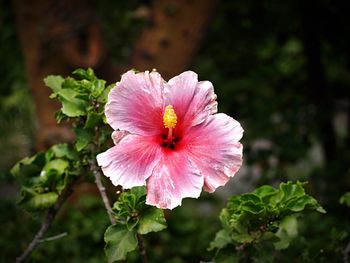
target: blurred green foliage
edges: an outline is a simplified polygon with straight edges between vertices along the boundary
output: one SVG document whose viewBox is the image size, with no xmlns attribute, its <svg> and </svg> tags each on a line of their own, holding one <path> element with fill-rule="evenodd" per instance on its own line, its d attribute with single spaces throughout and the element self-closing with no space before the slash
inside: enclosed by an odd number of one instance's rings
<svg viewBox="0 0 350 263">
<path fill-rule="evenodd" d="M 296 183 L 289 182 L 285 183 L 281 183 L 279 189 L 266 185 L 260 187 L 250 193 L 234 196 L 229 199 L 226 208 L 223 209 L 220 215 L 220 219 L 223 227 L 216 235 L 215 239 L 210 244 L 210 250 L 216 249 L 216 262 L 269 262 L 275 259 L 274 252 L 288 248 L 291 242 L 298 234 L 298 223 L 297 218 L 308 211 L 317 211 L 325 214 L 325 212 L 315 199 L 305 193 L 302 183 L 298 182 Z"/>
<path fill-rule="evenodd" d="M 2 65 L 0 68 L 0 146 L 2 157 L 0 160 L 0 180 L 11 181 L 9 170 L 14 163 L 19 159 L 30 154 L 35 144 L 33 139 L 35 130 L 35 126 L 34 107 L 26 81 L 25 74 L 24 62 L 21 54 L 20 45 L 17 37 L 13 13 L 10 7 L 10 3 L 4 0 L 0 0 L 0 41 L 1 45 L 0 52 L 0 56 Z"/>
</svg>

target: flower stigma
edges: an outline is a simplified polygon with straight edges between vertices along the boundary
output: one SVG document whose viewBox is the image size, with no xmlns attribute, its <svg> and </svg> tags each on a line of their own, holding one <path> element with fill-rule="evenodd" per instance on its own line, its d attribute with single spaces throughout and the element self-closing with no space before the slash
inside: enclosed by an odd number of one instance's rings
<svg viewBox="0 0 350 263">
<path fill-rule="evenodd" d="M 170 143 L 173 141 L 173 127 L 174 129 L 177 123 L 177 116 L 174 110 L 172 105 L 167 105 L 163 116 L 163 121 L 164 127 L 168 129 L 168 134 L 167 138 L 165 142 Z"/>
</svg>

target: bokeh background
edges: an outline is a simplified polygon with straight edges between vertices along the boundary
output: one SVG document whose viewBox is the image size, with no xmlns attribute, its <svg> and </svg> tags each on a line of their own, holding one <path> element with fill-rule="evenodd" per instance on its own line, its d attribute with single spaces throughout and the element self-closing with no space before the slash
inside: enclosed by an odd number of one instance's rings
<svg viewBox="0 0 350 263">
<path fill-rule="evenodd" d="M 98 76 L 112 83 L 118 81 L 121 74 L 130 68 L 143 70 L 155 68 L 167 79 L 187 69 L 197 71 L 200 80 L 213 81 L 219 104 L 219 111 L 227 113 L 241 122 L 245 132 L 242 142 L 244 146 L 244 166 L 236 177 L 213 195 L 203 194 L 199 201 L 185 200 L 184 205 L 167 214 L 169 228 L 165 231 L 149 236 L 146 243 L 155 262 L 197 262 L 210 259 L 212 255 L 206 249 L 219 226 L 218 215 L 229 195 L 243 193 L 263 184 L 278 185 L 280 181 L 294 180 L 308 181 L 307 190 L 328 210 L 326 215 L 312 215 L 302 220 L 299 237 L 283 255 L 290 255 L 291 262 L 341 262 L 343 252 L 350 238 L 350 209 L 339 203 L 339 198 L 350 189 L 350 1 L 240 0 L 225 1 L 205 0 L 104 1 L 0 0 L 0 199 L 0 262 L 11 262 L 26 246 L 40 224 L 40 220 L 27 214 L 15 206 L 19 187 L 8 171 L 19 159 L 45 149 L 54 143 L 72 140 L 72 135 L 64 124 L 57 128 L 53 115 L 58 105 L 48 98 L 50 92 L 41 81 L 48 74 L 67 75 L 77 67 L 92 67 Z M 49 234 L 68 233 L 65 237 L 41 245 L 33 254 L 33 262 L 103 262 L 103 233 L 108 224 L 108 219 L 93 184 L 80 187 L 61 212 Z"/>
</svg>

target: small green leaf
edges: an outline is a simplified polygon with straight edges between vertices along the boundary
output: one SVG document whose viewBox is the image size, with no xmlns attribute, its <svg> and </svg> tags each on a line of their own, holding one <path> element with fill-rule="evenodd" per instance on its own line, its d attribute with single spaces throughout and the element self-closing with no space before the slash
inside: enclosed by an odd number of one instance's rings
<svg viewBox="0 0 350 263">
<path fill-rule="evenodd" d="M 146 234 L 150 232 L 157 232 L 162 230 L 166 228 L 167 227 L 166 220 L 165 221 L 163 210 L 152 207 L 150 207 L 146 209 L 147 210 L 141 212 L 140 216 L 140 220 L 139 220 L 137 232 L 142 235 Z"/>
<path fill-rule="evenodd" d="M 86 115 L 86 110 L 88 106 L 88 102 L 85 100 L 81 98 L 79 98 L 79 93 L 75 91 L 72 89 L 61 89 L 56 93 L 58 96 L 62 104 L 62 113 L 69 117 L 75 117 L 82 116 Z"/>
<path fill-rule="evenodd" d="M 37 156 L 38 155 L 35 155 L 31 157 L 26 157 L 15 164 L 11 171 L 10 171 L 13 176 L 19 176 L 21 173 L 21 169 L 23 166 L 27 166 L 31 164 L 36 160 Z"/>
<path fill-rule="evenodd" d="M 276 235 L 280 240 L 277 242 L 273 243 L 276 249 L 280 250 L 288 248 L 289 245 L 292 240 L 297 236 L 298 232 L 298 224 L 296 216 L 289 216 L 284 218 L 281 222 L 279 227 L 280 227 L 276 234 Z"/>
<path fill-rule="evenodd" d="M 345 193 L 340 199 L 340 203 L 342 204 L 345 204 L 350 207 L 350 192 Z"/>
<path fill-rule="evenodd" d="M 283 194 L 283 201 L 286 201 L 292 198 L 303 196 L 305 195 L 305 191 L 303 187 L 303 184 L 299 182 L 294 183 L 292 182 L 289 182 L 285 183 L 281 183 L 280 185 L 280 189 Z"/>
<path fill-rule="evenodd" d="M 107 83 L 103 80 L 97 79 L 92 82 L 92 90 L 91 94 L 93 98 L 98 98 L 103 92 L 105 88 L 105 83 Z"/>
<path fill-rule="evenodd" d="M 239 263 L 240 261 L 240 259 L 244 258 L 244 257 L 241 252 L 239 252 L 233 247 L 229 246 L 229 247 L 219 250 L 215 258 L 215 262 L 218 263 Z"/>
<path fill-rule="evenodd" d="M 234 241 L 242 243 L 249 243 L 254 240 L 255 236 L 251 235 L 249 232 L 245 222 L 244 223 L 239 221 L 235 221 L 231 223 L 232 231 L 231 236 Z"/>
<path fill-rule="evenodd" d="M 225 229 L 222 229 L 216 233 L 215 239 L 211 242 L 210 241 L 210 245 L 208 249 L 210 251 L 215 249 L 216 248 L 222 249 L 223 248 L 227 245 L 230 244 L 232 244 L 232 239 L 229 234 Z"/>
<path fill-rule="evenodd" d="M 146 195 L 146 188 L 144 186 L 140 186 L 138 187 L 133 187 L 132 190 L 131 188 L 129 193 L 136 196 L 137 200 L 138 199 L 141 197 Z"/>
<path fill-rule="evenodd" d="M 289 201 L 286 205 L 284 210 L 289 210 L 293 212 L 300 212 L 306 209 L 311 210 L 317 210 L 318 212 L 325 213 L 325 211 L 318 203 L 314 198 L 305 194 L 305 195 L 293 199 Z"/>
<path fill-rule="evenodd" d="M 99 114 L 98 114 L 94 112 L 88 112 L 87 118 L 85 123 L 84 128 L 87 129 L 94 128 L 94 127 L 99 125 L 99 124 L 103 123 L 103 113 Z"/>
<path fill-rule="evenodd" d="M 54 170 L 57 171 L 57 174 L 63 174 L 68 167 L 69 165 L 68 161 L 61 159 L 54 159 L 54 160 L 47 162 L 45 166 L 43 167 L 43 171 L 49 174 L 50 170 Z"/>
<path fill-rule="evenodd" d="M 107 102 L 108 96 L 109 93 L 112 88 L 116 86 L 113 84 L 114 85 L 110 85 L 106 87 L 98 98 L 99 99 L 97 99 L 99 103 L 103 103 L 103 104 Z"/>
<path fill-rule="evenodd" d="M 133 231 L 129 231 L 126 226 L 120 225 L 114 225 L 109 227 L 108 227 L 104 235 L 104 239 L 106 244 L 105 249 L 105 253 L 107 257 L 108 262 L 110 263 L 114 262 L 118 260 L 122 260 L 126 259 L 127 254 L 132 251 L 136 249 L 137 245 L 136 233 Z"/>
<path fill-rule="evenodd" d="M 49 75 L 51 76 L 47 76 L 44 80 L 45 85 L 52 89 L 54 93 L 58 92 L 62 87 L 62 83 L 64 82 L 64 78 L 60 76 Z"/>
<path fill-rule="evenodd" d="M 65 158 L 71 160 L 77 160 L 78 158 L 77 153 L 71 149 L 69 148 L 67 144 L 57 144 L 53 146 L 52 145 L 51 149 L 50 149 L 57 158 Z"/>
<path fill-rule="evenodd" d="M 18 162 L 11 170 L 11 173 L 15 176 L 20 180 L 21 184 L 25 184 L 24 181 L 25 181 L 29 178 L 38 176 L 40 173 L 42 168 L 45 164 L 45 153 L 41 152 L 40 152 L 31 157 L 27 157 Z"/>
<path fill-rule="evenodd" d="M 253 193 L 260 197 L 261 199 L 264 203 L 268 203 L 271 196 L 276 195 L 276 193 L 279 191 L 271 186 L 267 185 L 264 185 L 256 189 Z"/>
<path fill-rule="evenodd" d="M 74 76 L 75 75 L 81 78 L 81 79 L 94 80 L 96 78 L 92 69 L 90 68 L 89 68 L 86 70 L 79 68 L 73 71 Z"/>
<path fill-rule="evenodd" d="M 23 207 L 25 209 L 31 212 L 38 210 L 46 209 L 54 205 L 57 200 L 58 196 L 56 193 L 52 192 L 45 193 L 41 194 L 34 194 L 33 196 L 33 192 L 29 193 L 28 191 L 24 191 L 23 193 L 22 191 L 22 199 L 19 203 L 19 205 Z"/>
<path fill-rule="evenodd" d="M 85 148 L 91 141 L 93 138 L 94 134 L 89 132 L 86 130 L 79 128 L 74 129 L 74 130 L 76 134 L 76 138 L 75 147 L 78 152 Z"/>
<path fill-rule="evenodd" d="M 260 214 L 264 212 L 265 210 L 265 208 L 263 204 L 261 203 L 250 201 L 246 201 L 248 202 L 244 202 L 241 207 L 242 211 L 248 212 L 252 214 Z"/>
</svg>

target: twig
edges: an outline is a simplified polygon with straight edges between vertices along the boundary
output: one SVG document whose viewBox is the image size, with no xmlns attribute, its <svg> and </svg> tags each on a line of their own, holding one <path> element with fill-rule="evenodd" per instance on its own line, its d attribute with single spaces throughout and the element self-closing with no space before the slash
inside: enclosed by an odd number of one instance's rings
<svg viewBox="0 0 350 263">
<path fill-rule="evenodd" d="M 43 223 L 41 227 L 31 242 L 26 249 L 20 256 L 16 258 L 16 263 L 19 263 L 24 262 L 27 257 L 31 254 L 34 249 L 40 242 L 50 226 L 51 226 L 54 219 L 57 213 L 63 204 L 70 195 L 72 192 L 72 188 L 75 182 L 75 180 L 68 185 L 66 187 L 62 193 L 61 193 L 53 207 L 49 208 Z"/>
<path fill-rule="evenodd" d="M 348 259 L 350 258 L 348 257 L 350 252 L 350 241 L 347 246 L 344 250 L 343 253 L 343 257 L 344 263 L 349 263 Z"/>
<path fill-rule="evenodd" d="M 148 261 L 146 251 L 144 245 L 143 239 L 141 235 L 139 234 L 137 234 L 138 246 L 139 253 L 141 257 L 143 263 L 148 263 Z"/>
<path fill-rule="evenodd" d="M 61 238 L 67 236 L 67 232 L 65 232 L 54 236 L 42 239 L 41 239 L 37 242 L 42 243 L 44 242 L 56 240 Z"/>
<path fill-rule="evenodd" d="M 103 202 L 109 217 L 111 224 L 115 226 L 116 222 L 114 218 L 112 209 L 108 198 L 106 192 L 106 190 L 102 183 L 101 179 L 101 175 L 100 168 L 98 168 L 95 161 L 93 160 L 89 160 L 89 162 L 90 168 L 93 173 L 95 177 L 95 182 L 102 198 Z"/>
</svg>

